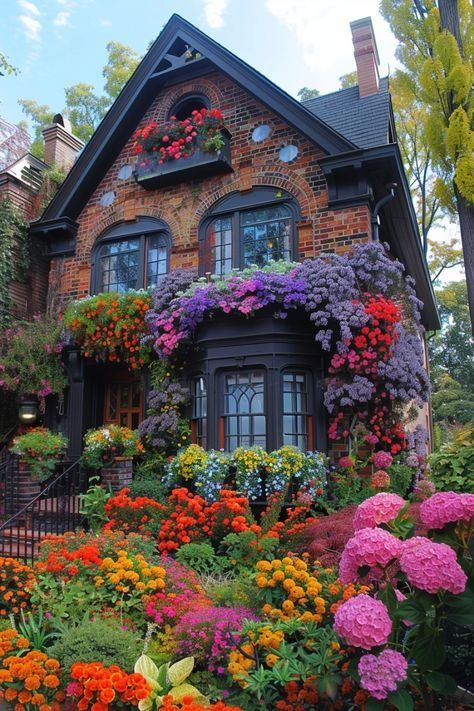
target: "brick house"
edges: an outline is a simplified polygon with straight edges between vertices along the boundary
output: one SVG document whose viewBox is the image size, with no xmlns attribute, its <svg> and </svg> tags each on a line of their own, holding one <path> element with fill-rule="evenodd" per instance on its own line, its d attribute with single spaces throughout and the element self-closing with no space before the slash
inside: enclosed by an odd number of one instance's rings
<svg viewBox="0 0 474 711">
<path fill-rule="evenodd" d="M 387 80 L 378 76 L 378 52 L 369 17 L 351 24 L 359 85 L 300 103 L 178 15 L 172 16 L 76 161 L 62 186 L 31 231 L 46 242 L 50 259 L 49 299 L 59 311 L 71 300 L 100 292 L 154 286 L 164 274 L 180 267 L 197 267 L 201 274 L 221 274 L 246 265 L 263 239 L 263 260 L 272 257 L 269 235 L 278 232 L 282 259 L 299 261 L 332 251 L 343 252 L 352 245 L 376 239 L 384 240 L 416 281 L 417 294 L 424 303 L 423 320 L 426 329 L 439 328 L 437 310 L 395 132 Z M 206 447 L 260 444 L 270 450 L 288 441 L 323 450 L 328 449 L 320 389 L 326 365 L 307 324 L 297 320 L 279 321 L 263 317 L 245 321 L 224 321 L 205 324 L 199 333 L 199 349 L 186 374 L 193 396 L 190 414 Z M 110 421 L 135 427 L 144 415 L 147 375 L 135 379 L 121 366 L 91 363 L 72 346 L 65 355 L 70 382 L 62 410 L 50 406 L 45 422 L 69 436 L 71 457 L 80 454 L 83 431 Z M 219 159 L 210 163 L 182 162 L 157 179 L 136 174 L 133 132 L 153 120 L 160 124 L 175 116 L 181 120 L 202 107 L 221 110 L 227 133 Z M 233 430 L 225 410 L 230 398 L 241 427 Z M 239 406 L 240 394 L 252 402 L 252 423 Z M 51 150 L 58 150 L 56 140 L 67 142 L 62 131 L 50 137 Z M 288 392 L 293 405 L 282 405 Z M 208 393 L 207 409 L 201 406 Z M 291 427 L 290 440 L 283 433 Z"/>
</svg>

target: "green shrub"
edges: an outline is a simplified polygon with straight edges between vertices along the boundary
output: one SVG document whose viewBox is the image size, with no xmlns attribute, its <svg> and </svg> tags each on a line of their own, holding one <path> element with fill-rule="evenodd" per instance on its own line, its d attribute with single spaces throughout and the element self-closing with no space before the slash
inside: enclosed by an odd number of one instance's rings
<svg viewBox="0 0 474 711">
<path fill-rule="evenodd" d="M 400 462 L 394 462 L 388 470 L 391 480 L 389 489 L 391 493 L 395 493 L 405 498 L 406 497 L 414 475 L 414 469 Z"/>
<path fill-rule="evenodd" d="M 226 561 L 221 557 L 217 556 L 212 546 L 208 543 L 189 543 L 180 547 L 175 556 L 180 563 L 189 567 L 196 572 L 203 575 L 210 575 L 223 571 L 226 566 Z"/>
<path fill-rule="evenodd" d="M 160 502 L 166 501 L 169 494 L 166 488 L 160 480 L 143 478 L 144 479 L 134 479 L 130 485 L 130 494 L 131 498 L 142 497 L 146 497 L 154 500 Z"/>
<path fill-rule="evenodd" d="M 474 493 L 474 478 L 471 474 L 474 470 L 474 426 L 468 426 L 458 431 L 450 442 L 429 458 L 430 471 L 432 480 L 438 490 L 451 490 L 461 492 Z"/>
<path fill-rule="evenodd" d="M 83 622 L 79 625 L 68 628 L 61 637 L 50 649 L 50 656 L 59 660 L 63 668 L 68 669 L 76 662 L 102 662 L 107 665 L 116 664 L 128 672 L 132 672 L 135 662 L 142 652 L 143 643 L 132 632 L 122 629 L 119 623 L 112 620 L 105 621 L 97 619 Z"/>
</svg>

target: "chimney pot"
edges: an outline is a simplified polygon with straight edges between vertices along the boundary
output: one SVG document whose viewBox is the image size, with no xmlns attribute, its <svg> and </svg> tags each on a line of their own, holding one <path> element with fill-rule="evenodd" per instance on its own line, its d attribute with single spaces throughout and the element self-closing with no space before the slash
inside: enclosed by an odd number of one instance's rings
<svg viewBox="0 0 474 711">
<path fill-rule="evenodd" d="M 53 119 L 53 123 L 44 129 L 42 133 L 45 145 L 45 162 L 49 165 L 58 165 L 68 170 L 72 167 L 78 153 L 83 148 L 84 143 L 72 133 L 70 122 L 60 114 L 56 114 Z"/>
<path fill-rule="evenodd" d="M 359 94 L 360 98 L 376 93 L 379 89 L 379 77 L 378 66 L 380 62 L 371 18 L 367 17 L 351 22 L 350 24 L 354 49 L 355 61 L 356 59 Z"/>
</svg>

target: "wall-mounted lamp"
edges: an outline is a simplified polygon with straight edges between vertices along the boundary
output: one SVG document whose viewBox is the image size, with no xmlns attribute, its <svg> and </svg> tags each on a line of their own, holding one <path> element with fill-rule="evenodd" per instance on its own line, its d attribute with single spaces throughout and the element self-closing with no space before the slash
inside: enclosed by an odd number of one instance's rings
<svg viewBox="0 0 474 711">
<path fill-rule="evenodd" d="M 39 415 L 39 408 L 38 401 L 33 398 L 22 400 L 19 407 L 18 416 L 20 422 L 26 425 L 30 425 L 34 424 L 37 420 Z"/>
</svg>

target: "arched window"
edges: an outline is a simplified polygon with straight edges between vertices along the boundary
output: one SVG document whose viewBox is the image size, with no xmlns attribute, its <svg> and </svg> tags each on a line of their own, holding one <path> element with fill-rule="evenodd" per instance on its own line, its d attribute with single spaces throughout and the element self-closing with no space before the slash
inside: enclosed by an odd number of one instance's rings
<svg viewBox="0 0 474 711">
<path fill-rule="evenodd" d="M 299 206 L 291 195 L 275 188 L 256 188 L 249 193 L 234 193 L 215 204 L 209 211 L 201 226 L 200 237 L 200 269 L 202 274 L 209 273 L 221 276 L 230 272 L 232 268 L 240 269 L 252 265 L 263 266 L 271 261 L 291 261 L 297 259 L 297 252 L 295 222 L 299 215 Z"/>
<path fill-rule="evenodd" d="M 195 110 L 200 110 L 204 108 L 209 109 L 210 107 L 210 100 L 203 94 L 194 93 L 190 94 L 187 94 L 182 97 L 173 105 L 168 114 L 168 121 L 172 116 L 181 121 L 191 116 L 192 112 Z"/>
<path fill-rule="evenodd" d="M 134 223 L 121 223 L 111 228 L 99 239 L 93 250 L 91 290 L 95 293 L 115 291 L 121 293 L 133 289 L 156 287 L 169 270 L 169 257 L 171 238 L 168 228 L 163 221 L 150 218 L 140 218 Z"/>
</svg>

